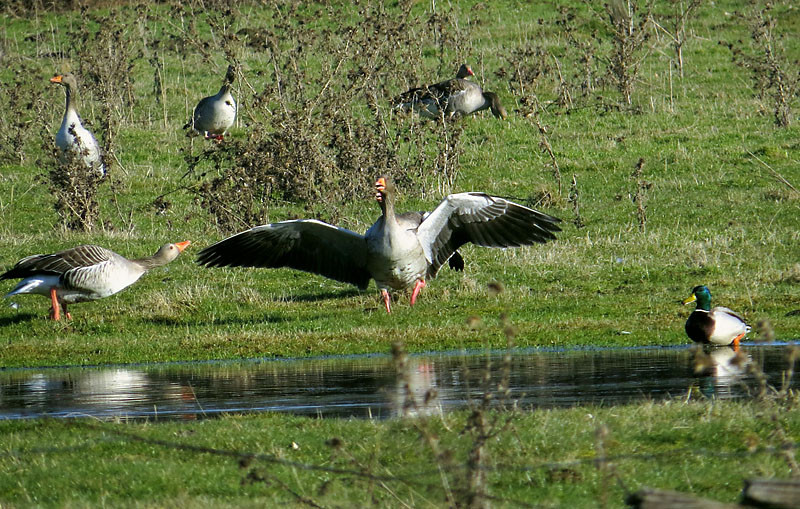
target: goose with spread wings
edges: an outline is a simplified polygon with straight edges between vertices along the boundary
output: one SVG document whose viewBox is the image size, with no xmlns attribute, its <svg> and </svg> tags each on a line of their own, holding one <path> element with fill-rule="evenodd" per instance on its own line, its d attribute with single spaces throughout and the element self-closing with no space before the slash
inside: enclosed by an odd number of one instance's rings
<svg viewBox="0 0 800 509">
<path fill-rule="evenodd" d="M 412 306 L 427 280 L 434 277 L 442 265 L 449 260 L 454 268 L 463 267 L 463 261 L 457 252 L 458 248 L 467 243 L 490 247 L 508 248 L 547 242 L 554 239 L 559 219 L 501 198 L 478 192 L 469 192 L 448 195 L 432 212 L 416 212 L 397 214 L 394 207 L 395 185 L 389 177 L 383 176 L 376 180 L 376 195 L 382 214 L 364 235 L 312 219 L 292 220 L 258 226 L 225 239 L 201 251 L 196 261 L 207 267 L 259 267 L 270 268 L 287 267 L 317 274 L 365 289 L 373 278 L 381 293 L 387 312 L 391 312 L 389 291 L 413 288 L 411 299 Z"/>
</svg>

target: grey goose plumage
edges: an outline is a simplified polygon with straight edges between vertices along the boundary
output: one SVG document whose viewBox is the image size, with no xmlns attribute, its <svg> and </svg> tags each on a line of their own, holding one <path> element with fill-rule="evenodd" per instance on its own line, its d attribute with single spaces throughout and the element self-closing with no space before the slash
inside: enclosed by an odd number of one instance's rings
<svg viewBox="0 0 800 509">
<path fill-rule="evenodd" d="M 506 119 L 507 113 L 496 93 L 483 91 L 479 85 L 466 78 L 475 75 L 469 66 L 463 64 L 459 69 L 456 78 L 425 86 L 411 89 L 401 94 L 395 102 L 399 108 L 414 111 L 427 118 L 439 118 L 443 116 L 448 119 L 458 116 L 467 115 L 490 108 L 495 118 Z"/>
<path fill-rule="evenodd" d="M 20 294 L 37 294 L 50 297 L 52 303 L 51 318 L 59 321 L 62 309 L 65 316 L 70 317 L 66 305 L 73 303 L 99 299 L 115 294 L 133 284 L 150 269 L 164 265 L 172 261 L 189 245 L 189 241 L 163 245 L 154 255 L 137 259 L 128 259 L 108 249 L 94 245 L 82 245 L 52 254 L 39 254 L 26 257 L 15 264 L 11 269 L 0 275 L 0 280 L 11 279 L 22 279 L 12 291 L 6 294 L 6 298 Z"/>
<path fill-rule="evenodd" d="M 231 87 L 235 77 L 235 67 L 231 64 L 227 69 L 223 83 L 217 94 L 201 99 L 195 108 L 191 119 L 182 127 L 189 130 L 188 135 L 202 134 L 207 139 L 222 140 L 227 132 L 234 124 L 237 111 L 237 105 L 231 93 Z"/>
<path fill-rule="evenodd" d="M 200 251 L 197 262 L 208 267 L 259 267 L 270 268 L 287 267 L 320 275 L 365 289 L 371 278 L 375 280 L 383 298 L 387 312 L 391 312 L 389 291 L 413 288 L 411 299 L 412 306 L 426 280 L 434 277 L 444 263 L 457 256 L 454 266 L 464 265 L 456 250 L 466 243 L 489 247 L 516 247 L 555 240 L 559 219 L 498 197 L 474 192 L 450 194 L 432 212 L 396 214 L 394 207 L 395 186 L 390 178 L 383 176 L 376 181 L 376 198 L 383 213 L 364 235 L 316 220 L 292 220 L 258 226 L 225 239 Z"/>
<path fill-rule="evenodd" d="M 102 158 L 100 147 L 94 135 L 83 126 L 81 118 L 78 112 L 80 105 L 80 96 L 76 78 L 71 72 L 51 77 L 50 82 L 58 84 L 64 87 L 66 100 L 65 111 L 60 127 L 56 134 L 56 144 L 60 151 L 61 162 L 65 164 L 69 163 L 71 158 L 81 161 L 86 167 L 97 172 L 100 177 L 104 176 L 106 170 Z"/>
</svg>

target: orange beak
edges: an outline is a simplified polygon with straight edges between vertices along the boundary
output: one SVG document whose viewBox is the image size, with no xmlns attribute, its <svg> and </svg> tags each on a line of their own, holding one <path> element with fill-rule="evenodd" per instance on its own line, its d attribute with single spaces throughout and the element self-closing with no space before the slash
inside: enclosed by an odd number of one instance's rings
<svg viewBox="0 0 800 509">
<path fill-rule="evenodd" d="M 181 242 L 175 243 L 179 250 L 179 252 L 182 252 L 186 247 L 190 245 L 191 241 L 185 241 Z"/>
<path fill-rule="evenodd" d="M 376 181 L 375 186 L 377 191 L 375 197 L 378 202 L 381 202 L 383 197 L 382 193 L 385 191 L 386 182 L 384 177 L 379 177 Z"/>
<path fill-rule="evenodd" d="M 50 79 L 51 84 L 52 83 L 61 83 L 62 81 L 62 75 L 57 75 Z"/>
</svg>

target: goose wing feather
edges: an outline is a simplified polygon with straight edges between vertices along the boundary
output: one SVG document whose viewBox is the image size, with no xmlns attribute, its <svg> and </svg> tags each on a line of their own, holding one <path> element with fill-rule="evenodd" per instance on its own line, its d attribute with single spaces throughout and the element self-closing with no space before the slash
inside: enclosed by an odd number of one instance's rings
<svg viewBox="0 0 800 509">
<path fill-rule="evenodd" d="M 427 215 L 418 229 L 418 238 L 431 265 L 428 274 L 435 274 L 439 267 L 461 246 L 469 242 L 486 247 L 515 247 L 537 243 L 542 243 L 555 239 L 554 232 L 561 231 L 557 224 L 559 219 L 507 200 L 482 193 L 469 192 L 449 195 L 438 205 L 434 211 Z"/>
<path fill-rule="evenodd" d="M 463 94 L 475 87 L 480 89 L 479 85 L 465 79 L 455 78 L 431 85 L 411 89 L 401 94 L 398 99 L 398 103 L 428 102 L 439 103 L 443 104 L 447 102 L 452 98 Z"/>
<path fill-rule="evenodd" d="M 197 262 L 208 267 L 257 267 L 270 268 L 287 267 L 321 275 L 339 281 L 352 284 L 362 289 L 366 288 L 371 277 L 366 267 L 366 243 L 363 235 L 316 220 L 291 220 L 255 227 L 223 240 L 198 253 Z"/>
<path fill-rule="evenodd" d="M 28 256 L 19 261 L 13 268 L 1 275 L 0 279 L 26 278 L 31 276 L 48 274 L 55 275 L 62 275 L 74 269 L 88 268 L 111 260 L 116 254 L 112 251 L 96 245 L 81 245 L 57 253 L 44 255 L 40 254 Z"/>
</svg>

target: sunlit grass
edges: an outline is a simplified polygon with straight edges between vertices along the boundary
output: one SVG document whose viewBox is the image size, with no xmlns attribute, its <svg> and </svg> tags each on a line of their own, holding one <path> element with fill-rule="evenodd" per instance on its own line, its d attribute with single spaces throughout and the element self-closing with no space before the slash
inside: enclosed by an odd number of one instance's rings
<svg viewBox="0 0 800 509">
<path fill-rule="evenodd" d="M 80 54 L 66 55 L 83 26 L 77 11 L 4 18 L 0 27 L 7 64 L 0 77 L 10 81 L 15 69 L 24 66 L 22 93 L 41 95 L 45 109 L 30 118 L 22 165 L 4 156 L 0 174 L 0 266 L 7 268 L 23 256 L 96 242 L 131 258 L 150 254 L 165 241 L 193 240 L 191 248 L 169 266 L 152 271 L 133 287 L 111 298 L 73 306 L 73 323 L 48 323 L 46 299 L 25 295 L 0 303 L 0 357 L 4 366 L 153 361 L 386 351 L 393 340 L 404 339 L 409 350 L 434 350 L 472 346 L 503 346 L 505 338 L 465 326 L 472 316 L 493 324 L 506 312 L 517 329 L 519 346 L 684 344 L 683 323 L 690 310 L 678 304 L 694 284 L 709 284 L 716 303 L 741 311 L 751 324 L 767 318 L 779 339 L 796 339 L 800 333 L 800 298 L 796 273 L 800 209 L 798 161 L 798 128 L 776 129 L 765 98 L 754 97 L 747 73 L 731 61 L 729 50 L 717 43 L 750 37 L 741 17 L 718 14 L 742 8 L 736 1 L 698 10 L 685 49 L 685 78 L 670 73 L 670 47 L 664 33 L 654 33 L 634 93 L 634 108 L 620 109 L 616 90 L 601 83 L 607 40 L 595 46 L 595 89 L 584 97 L 579 92 L 580 56 L 554 21 L 562 14 L 550 5 L 460 5 L 460 48 L 430 48 L 398 70 L 386 94 L 396 94 L 411 85 L 409 75 L 429 80 L 445 77 L 460 59 L 470 62 L 486 88 L 499 92 L 511 115 L 505 123 L 483 114 L 465 120 L 455 191 L 476 190 L 538 203 L 537 207 L 564 220 L 557 242 L 507 251 L 465 247 L 466 272 L 454 273 L 444 268 L 422 293 L 417 307 L 409 308 L 407 294 L 396 295 L 393 314 L 387 317 L 373 287 L 362 293 L 347 285 L 291 270 L 201 269 L 191 261 L 196 252 L 223 237 L 193 193 L 199 174 L 187 174 L 186 154 L 199 154 L 203 140 L 185 138 L 180 128 L 198 99 L 217 90 L 226 62 L 223 52 L 210 52 L 198 43 L 233 49 L 243 68 L 235 85 L 240 111 L 231 139 L 245 140 L 263 118 L 254 96 L 276 82 L 269 52 L 211 30 L 221 14 L 167 6 L 118 7 L 113 19 L 134 43 L 132 68 L 135 102 L 116 132 L 114 181 L 100 191 L 101 216 L 106 224 L 91 233 L 66 232 L 59 226 L 44 176 L 41 132 L 52 136 L 62 116 L 63 92 L 46 81 L 65 66 L 78 71 Z M 559 58 L 566 80 L 573 84 L 574 109 L 558 108 L 556 75 L 546 74 L 532 90 L 542 105 L 539 117 L 560 168 L 563 189 L 559 195 L 549 155 L 541 149 L 542 137 L 533 119 L 524 117 L 517 87 L 497 73 L 502 66 L 509 72 L 511 51 L 530 45 Z M 368 193 L 359 199 L 337 204 L 271 201 L 269 221 L 316 216 L 363 233 L 379 213 Z M 400 189 L 400 210 L 430 210 L 440 200 L 436 175 L 423 175 L 419 188 Z M 226 33 L 277 23 L 269 7 L 240 5 Z M 358 17 L 355 9 L 312 5 L 301 8 L 319 27 Z M 642 157 L 647 219 L 642 232 L 634 199 L 638 183 L 630 175 Z M 96 130 L 102 121 L 96 91 L 84 86 L 82 117 Z M 588 41 L 589 30 L 605 30 L 582 3 L 571 5 Z M 160 77 L 166 103 L 156 102 L 154 67 L 148 58 L 157 54 L 163 66 Z M 576 228 L 568 188 L 575 175 L 583 228 Z M 302 64 L 313 70 L 328 63 L 307 51 Z M 780 19 L 779 28 L 791 34 L 798 18 L 790 15 Z M 347 83 L 347 73 L 330 75 L 336 87 Z M 487 285 L 500 281 L 505 291 L 495 296 Z M 800 50 L 791 38 L 783 41 L 790 55 Z M 412 11 L 424 17 L 427 6 L 419 4 Z M 110 13 L 106 8 L 90 11 L 93 17 Z M 397 126 L 406 120 L 387 115 Z"/>
</svg>

